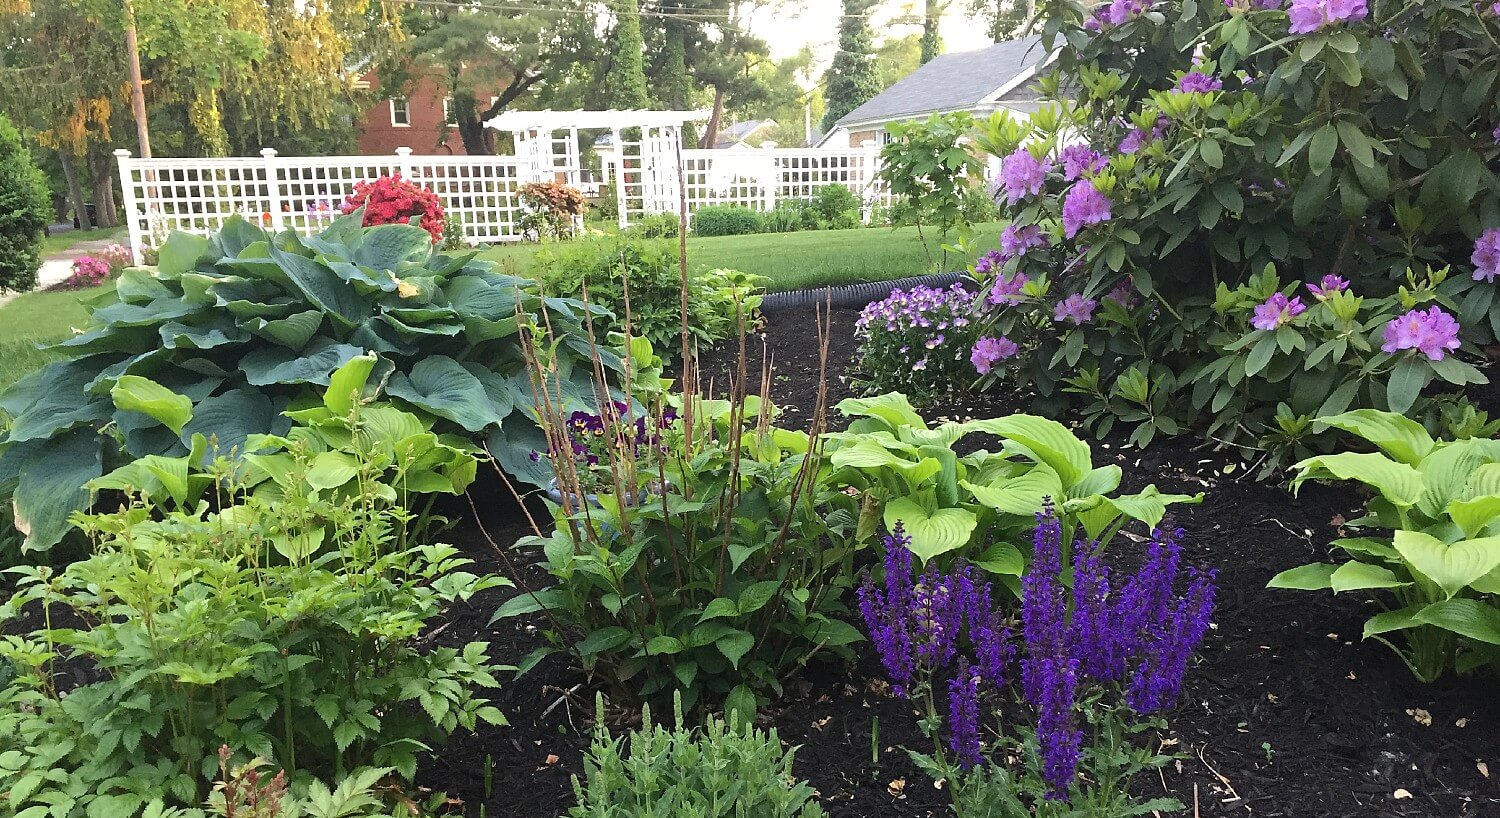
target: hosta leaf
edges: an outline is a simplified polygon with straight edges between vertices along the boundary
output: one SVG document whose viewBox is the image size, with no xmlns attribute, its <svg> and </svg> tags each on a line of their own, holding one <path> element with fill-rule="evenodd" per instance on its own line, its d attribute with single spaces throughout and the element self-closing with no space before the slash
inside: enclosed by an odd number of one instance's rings
<svg viewBox="0 0 1500 818">
<path fill-rule="evenodd" d="M 258 349 L 247 354 L 241 361 L 240 366 L 248 383 L 257 386 L 267 386 L 285 384 L 314 384 L 327 386 L 333 372 L 355 357 L 365 353 L 362 349 L 324 337 L 315 339 L 301 352 L 281 347 Z"/>
<path fill-rule="evenodd" d="M 1421 499 L 1425 488 L 1421 473 L 1411 466 L 1392 460 L 1382 454 L 1345 452 L 1311 457 L 1292 466 L 1297 473 L 1292 482 L 1294 490 L 1307 479 L 1322 479 L 1355 480 L 1373 487 L 1389 502 L 1399 507 L 1411 507 Z"/>
<path fill-rule="evenodd" d="M 369 228 L 365 231 L 362 244 L 354 253 L 353 260 L 360 265 L 382 271 L 394 271 L 405 261 L 426 261 L 432 251 L 432 236 L 421 228 L 403 224 L 392 224 Z"/>
<path fill-rule="evenodd" d="M 139 412 L 154 419 L 178 434 L 192 418 L 193 410 L 192 402 L 188 397 L 180 395 L 152 380 L 137 375 L 124 375 L 117 380 L 111 390 L 111 397 L 118 409 Z"/>
<path fill-rule="evenodd" d="M 1345 563 L 1337 568 L 1330 577 L 1331 589 L 1337 593 L 1359 590 L 1404 587 L 1412 584 L 1407 581 L 1403 581 L 1387 568 L 1357 561 Z"/>
<path fill-rule="evenodd" d="M 248 435 L 265 433 L 272 430 L 277 420 L 277 414 L 269 397 L 259 390 L 245 389 L 235 389 L 204 399 L 194 408 L 192 420 L 181 430 L 180 438 L 184 444 L 189 444 L 194 434 L 201 434 L 211 443 L 210 456 L 228 456 L 232 452 L 244 453 L 245 442 Z"/>
<path fill-rule="evenodd" d="M 961 480 L 960 485 L 971 492 L 976 500 L 981 504 L 1008 514 L 1027 516 L 1040 512 L 1046 499 L 1050 498 L 1055 502 L 1060 502 L 1064 491 L 1062 483 L 1056 472 L 1045 464 L 1038 464 L 1028 471 L 1016 477 L 985 486 Z"/>
<path fill-rule="evenodd" d="M 1447 505 L 1446 512 L 1453 521 L 1464 531 L 1465 535 L 1472 538 L 1480 533 L 1500 516 L 1500 495 L 1491 494 L 1471 498 L 1466 500 L 1454 500 Z"/>
<path fill-rule="evenodd" d="M 1392 458 L 1399 462 L 1414 466 L 1430 453 L 1436 443 L 1421 424 L 1402 415 L 1370 409 L 1361 409 L 1327 417 L 1318 418 L 1318 422 L 1355 434 L 1374 444 Z"/>
<path fill-rule="evenodd" d="M 1418 506 L 1425 515 L 1436 516 L 1453 500 L 1461 499 L 1466 495 L 1469 476 L 1477 469 L 1500 458 L 1500 441 L 1478 438 L 1472 438 L 1443 444 L 1430 453 L 1417 467 L 1424 480 L 1426 488 Z"/>
<path fill-rule="evenodd" d="M 358 401 L 363 399 L 367 382 L 377 360 L 374 354 L 367 354 L 353 357 L 331 375 L 328 389 L 324 392 L 324 405 L 334 416 L 341 417 L 348 415 Z"/>
<path fill-rule="evenodd" d="M 1299 590 L 1326 590 L 1332 588 L 1332 576 L 1339 566 L 1331 564 L 1315 563 L 1283 571 L 1274 576 L 1267 584 L 1268 588 Z"/>
<path fill-rule="evenodd" d="M 158 273 L 164 277 L 175 277 L 194 269 L 201 258 L 212 254 L 211 244 L 208 238 L 181 232 L 173 232 L 158 250 Z"/>
<path fill-rule="evenodd" d="M 58 543 L 71 526 L 68 519 L 72 512 L 86 508 L 88 501 L 87 483 L 102 473 L 102 441 L 92 429 L 77 429 L 30 446 L 7 449 L 6 458 L 16 457 L 24 464 L 12 499 L 15 525 L 26 537 L 22 548 L 27 551 L 45 551 Z"/>
<path fill-rule="evenodd" d="M 879 419 L 893 429 L 908 427 L 923 429 L 927 428 L 926 423 L 911 405 L 906 396 L 900 393 L 889 393 L 869 398 L 850 398 L 842 400 L 836 407 L 845 417 L 870 417 Z"/>
<path fill-rule="evenodd" d="M 1072 487 L 1092 471 L 1090 447 L 1059 422 L 1032 415 L 1017 414 L 1001 418 L 975 421 L 968 424 L 971 430 L 997 435 L 1007 440 L 1007 448 L 1018 447 L 1031 457 L 1050 466 L 1061 479 L 1065 487 Z"/>
<path fill-rule="evenodd" d="M 321 452 L 313 458 L 305 478 L 308 485 L 315 489 L 324 490 L 338 488 L 353 480 L 360 470 L 360 461 L 350 453 L 337 451 Z"/>
<path fill-rule="evenodd" d="M 459 276 L 450 281 L 442 290 L 452 312 L 463 318 L 475 318 L 495 322 L 516 320 L 516 287 L 502 284 L 487 277 L 473 276 Z"/>
<path fill-rule="evenodd" d="M 271 251 L 273 257 L 283 268 L 299 292 L 305 299 L 336 320 L 351 327 L 370 317 L 373 312 L 372 304 L 349 284 L 326 266 L 312 259 L 286 252 L 273 247 Z"/>
<path fill-rule="evenodd" d="M 1412 568 L 1439 586 L 1451 597 L 1500 566 L 1500 537 L 1467 540 L 1449 544 L 1421 532 L 1397 530 L 1394 537 L 1395 547 Z"/>
<path fill-rule="evenodd" d="M 35 389 L 35 399 L 22 410 L 16 413 L 6 435 L 6 440 L 13 443 L 46 438 L 71 427 L 106 419 L 112 412 L 112 403 L 102 396 L 88 394 L 85 389 L 100 374 L 99 365 L 110 358 L 92 357 L 48 364 L 34 380 L 27 379 L 28 391 Z"/>
<path fill-rule="evenodd" d="M 1369 638 L 1393 631 L 1411 628 L 1422 624 L 1414 618 L 1424 606 L 1419 604 L 1398 610 L 1382 612 L 1368 619 L 1365 623 L 1363 629 L 1363 638 Z"/>
<path fill-rule="evenodd" d="M 242 326 L 254 334 L 274 341 L 280 345 L 295 350 L 300 350 L 313 338 L 323 323 L 323 313 L 318 310 L 307 310 L 278 319 L 267 320 L 262 318 L 252 318 L 244 320 Z"/>
<path fill-rule="evenodd" d="M 1487 644 L 1500 645 L 1500 612 L 1494 605 L 1482 600 L 1463 598 L 1457 598 L 1431 604 L 1419 611 L 1414 617 L 1417 623 L 1435 626 Z"/>
<path fill-rule="evenodd" d="M 931 511 L 907 497 L 899 497 L 887 503 L 883 515 L 886 530 L 893 530 L 898 522 L 902 524 L 904 533 L 911 538 L 910 551 L 924 562 L 967 545 L 978 522 L 975 513 L 963 508 L 942 508 Z"/>
<path fill-rule="evenodd" d="M 477 432 L 502 421 L 511 408 L 496 405 L 483 383 L 461 364 L 449 357 L 440 355 L 426 358 L 417 363 L 409 373 L 397 373 L 392 377 L 387 389 L 389 395 L 400 398 L 441 417 L 451 420 L 471 432 Z"/>
</svg>

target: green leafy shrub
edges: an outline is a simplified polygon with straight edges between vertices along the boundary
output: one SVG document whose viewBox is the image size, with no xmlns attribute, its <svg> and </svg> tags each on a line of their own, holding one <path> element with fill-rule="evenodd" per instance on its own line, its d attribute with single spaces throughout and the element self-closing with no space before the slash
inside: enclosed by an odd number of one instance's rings
<svg viewBox="0 0 1500 818">
<path fill-rule="evenodd" d="M 848 229 L 860 226 L 862 207 L 862 203 L 858 195 L 843 184 L 829 184 L 819 188 L 814 197 L 814 205 L 823 222 L 831 229 Z"/>
<path fill-rule="evenodd" d="M 681 224 L 680 214 L 674 213 L 654 213 L 643 216 L 631 224 L 627 231 L 631 235 L 647 239 L 671 238 L 675 239 L 679 237 Z"/>
<path fill-rule="evenodd" d="M 377 355 L 369 385 L 446 432 L 485 440 L 502 464 L 523 479 L 536 479 L 529 457 L 541 435 L 528 413 L 533 388 L 522 347 L 532 342 L 528 324 L 545 321 L 555 334 L 566 401 L 580 409 L 594 403 L 581 303 L 567 298 L 542 298 L 532 281 L 498 274 L 493 263 L 433 252 L 428 232 L 408 224 L 361 228 L 355 213 L 315 236 L 270 235 L 237 218 L 211 239 L 175 233 L 162 248 L 159 267 L 126 269 L 117 283 L 118 302 L 93 308 L 86 331 L 54 347 L 76 357 L 50 364 L 0 394 L 0 409 L 14 418 L 0 443 L 0 493 L 14 494 L 17 522 L 31 551 L 50 549 L 68 530 L 68 515 L 88 502 L 83 486 L 115 460 L 186 454 L 195 433 L 215 437 L 222 454 L 241 448 L 248 435 L 276 431 L 283 411 L 328 382 L 337 369 L 357 356 Z M 133 408 L 115 407 L 109 393 L 122 376 L 144 376 L 191 401 L 192 421 L 175 428 Z"/>
<path fill-rule="evenodd" d="M 967 193 L 982 177 L 983 165 L 974 153 L 959 141 L 973 130 L 973 117 L 965 112 L 936 114 L 924 121 L 890 123 L 891 141 L 882 147 L 879 176 L 900 204 L 897 212 L 903 221 L 920 226 L 936 225 L 943 236 L 956 230 L 962 238 L 969 228 L 964 216 Z"/>
<path fill-rule="evenodd" d="M 986 283 L 1050 277 L 1050 307 L 1074 297 L 1097 301 L 1118 287 L 1141 304 L 1139 319 L 1058 359 L 1061 336 L 1016 363 L 1053 411 L 1082 394 L 1122 421 L 1151 423 L 1162 433 L 1213 426 L 1215 437 L 1248 448 L 1282 446 L 1308 418 L 1307 409 L 1279 410 L 1284 390 L 1255 376 L 1241 379 L 1250 401 L 1229 397 L 1210 367 L 1237 369 L 1247 351 L 1220 349 L 1216 339 L 1240 319 L 1218 312 L 1220 287 L 1235 293 L 1272 262 L 1285 279 L 1312 282 L 1338 276 L 1369 300 L 1397 298 L 1410 310 L 1409 294 L 1459 323 L 1464 341 L 1487 344 L 1500 326 L 1500 302 L 1476 239 L 1500 224 L 1496 84 L 1500 69 L 1492 11 L 1482 5 L 1425 0 L 1391 14 L 1382 6 L 1359 7 L 1353 18 L 1297 27 L 1286 9 L 1251 2 L 1205 3 L 1175 0 L 1144 6 L 1083 6 L 1058 0 L 1038 9 L 1045 44 L 1059 48 L 1059 73 L 1042 81 L 1043 93 L 1054 100 L 1023 123 L 999 116 L 983 127 L 977 143 L 1004 161 L 999 186 L 1011 229 L 981 273 Z M 1348 406 L 1382 407 L 1370 393 L 1414 394 L 1419 373 L 1404 362 L 1375 362 L 1384 374 Z M 1291 367 L 1296 349 L 1290 345 L 1271 367 Z M 1075 392 L 1065 380 L 1085 373 L 1092 383 Z M 1400 287 L 1408 276 L 1428 283 L 1407 294 Z"/>
<path fill-rule="evenodd" d="M 648 339 L 658 349 L 674 349 L 681 330 L 681 274 L 676 247 L 666 243 L 608 237 L 543 249 L 537 253 L 530 271 L 552 291 L 580 298 L 586 285 L 590 302 L 609 310 L 610 316 L 595 317 L 595 333 L 601 338 L 610 329 L 622 329 L 628 288 L 632 334 Z M 760 306 L 760 278 L 726 269 L 692 273 L 688 282 L 688 329 L 695 339 L 708 345 L 722 340 L 737 332 L 737 313 L 752 317 Z"/>
<path fill-rule="evenodd" d="M 704 237 L 743 235 L 763 232 L 764 224 L 762 214 L 741 205 L 709 205 L 696 210 L 692 215 L 692 228 L 694 235 Z"/>
<path fill-rule="evenodd" d="M 40 250 L 42 233 L 51 220 L 52 210 L 45 175 L 34 165 L 15 128 L 8 119 L 0 114 L 0 292 L 29 290 L 36 286 L 36 274 L 41 262 Z"/>
<path fill-rule="evenodd" d="M 645 726 L 620 739 L 611 738 L 605 723 L 602 696 L 596 705 L 595 736 L 585 760 L 585 783 L 574 777 L 573 784 L 578 804 L 569 811 L 569 818 L 674 818 L 680 816 L 782 818 L 822 818 L 825 814 L 815 801 L 816 793 L 809 785 L 792 777 L 795 749 L 783 750 L 776 731 L 759 731 L 742 718 L 731 724 L 711 716 L 701 732 L 684 728 L 682 701 L 678 700 L 673 730 L 651 723 L 649 706 L 642 712 Z"/>
<path fill-rule="evenodd" d="M 638 420 L 661 430 L 655 447 L 612 447 L 624 453 L 612 465 L 621 487 L 590 496 L 585 489 L 564 489 L 555 508 L 552 535 L 521 540 L 521 545 L 539 547 L 554 585 L 513 599 L 495 614 L 499 618 L 545 610 L 557 628 L 549 634 L 554 643 L 533 658 L 563 649 L 630 696 L 660 701 L 680 688 L 690 709 L 702 700 L 781 691 L 783 681 L 817 654 L 848 655 L 847 646 L 861 637 L 845 620 L 843 593 L 851 586 L 858 517 L 850 499 L 826 481 L 825 462 L 807 434 L 770 426 L 771 406 L 749 397 L 745 402 L 694 401 L 694 432 L 684 429 L 686 411 L 610 414 L 599 433 L 607 440 L 625 439 Z M 570 451 L 571 441 L 553 443 L 553 450 Z M 574 485 L 560 468 L 562 486 Z"/>
<path fill-rule="evenodd" d="M 162 486 L 156 497 L 182 492 L 174 508 L 136 495 L 117 512 L 76 517 L 95 543 L 94 556 L 56 571 L 46 567 L 13 568 L 19 589 L 0 610 L 0 620 L 15 623 L 25 608 L 72 611 L 75 626 L 39 628 L 0 640 L 0 655 L 19 666 L 21 675 L 0 694 L 0 789 L 12 810 L 53 809 L 53 815 L 132 814 L 156 799 L 176 808 L 202 805 L 222 764 L 217 750 L 225 744 L 275 762 L 294 787 L 370 764 L 389 766 L 410 780 L 419 752 L 458 729 L 505 719 L 473 690 L 496 686 L 481 642 L 456 648 L 419 647 L 417 637 L 443 608 L 506 581 L 467 573 L 456 549 L 440 545 L 405 546 L 396 535 L 410 520 L 397 483 L 388 499 L 376 488 L 390 467 L 378 451 L 400 452 L 410 441 L 390 437 L 394 428 L 420 429 L 415 420 L 370 405 L 365 421 L 351 408 L 345 448 L 315 453 L 296 444 L 333 431 L 331 412 L 363 385 L 352 381 L 352 391 L 340 400 L 334 392 L 285 441 L 289 456 L 284 485 L 274 459 L 235 461 L 219 457 L 205 470 L 189 468 L 189 458 L 136 461 L 105 479 L 120 484 L 148 469 Z M 89 681 L 67 690 L 58 686 L 59 669 L 87 666 Z M 216 502 L 188 502 L 194 488 L 214 493 Z M 407 472 L 413 492 L 424 482 L 421 468 Z M 343 488 L 346 481 L 361 481 L 357 502 Z M 271 440 L 251 438 L 245 446 L 256 451 Z M 208 446 L 198 435 L 195 453 Z"/>
<path fill-rule="evenodd" d="M 1399 414 L 1360 410 L 1318 419 L 1321 424 L 1349 432 L 1380 449 L 1376 452 L 1343 452 L 1310 458 L 1295 465 L 1294 489 L 1308 481 L 1354 481 L 1374 492 L 1366 516 L 1347 523 L 1363 535 L 1337 539 L 1331 544 L 1350 559 L 1341 563 L 1315 563 L 1284 571 L 1271 580 L 1268 587 L 1378 595 L 1383 611 L 1366 620 L 1363 637 L 1380 641 L 1398 654 L 1419 679 L 1431 682 L 1453 669 L 1463 672 L 1500 661 L 1500 489 L 1500 440 L 1473 438 L 1448 441 L 1434 440 L 1419 424 Z"/>
<path fill-rule="evenodd" d="M 851 420 L 847 431 L 825 434 L 827 459 L 836 472 L 829 478 L 831 485 L 857 489 L 864 514 L 875 516 L 892 532 L 900 523 L 913 555 L 924 562 L 951 554 L 981 568 L 1014 592 L 1027 562 L 1024 546 L 1047 499 L 1054 503 L 1067 545 L 1078 539 L 1107 545 L 1122 528 L 1136 520 L 1151 529 L 1160 523 L 1170 504 L 1201 502 L 1202 495 L 1163 494 L 1152 484 L 1134 495 L 1115 495 L 1123 475 L 1116 465 L 1093 467 L 1090 447 L 1057 421 L 1030 415 L 945 423 L 931 429 L 902 394 L 894 393 L 867 399 L 845 399 L 836 408 Z M 995 436 L 1003 443 L 1000 452 L 980 451 L 960 457 L 951 448 L 957 441 L 975 432 Z"/>
<path fill-rule="evenodd" d="M 776 206 L 762 215 L 762 231 L 770 233 L 785 233 L 821 229 L 823 225 L 814 203 L 809 200 L 790 199 L 777 202 Z"/>
</svg>

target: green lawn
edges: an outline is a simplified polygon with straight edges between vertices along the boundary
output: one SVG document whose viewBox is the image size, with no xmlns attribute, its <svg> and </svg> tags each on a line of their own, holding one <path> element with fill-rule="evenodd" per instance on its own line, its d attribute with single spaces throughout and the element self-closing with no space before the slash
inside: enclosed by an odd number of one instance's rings
<svg viewBox="0 0 1500 818">
<path fill-rule="evenodd" d="M 936 267 L 956 268 L 957 260 L 941 263 L 941 243 L 929 229 L 925 250 L 915 228 L 874 228 L 688 239 L 689 262 L 698 269 L 729 268 L 767 277 L 769 290 L 793 290 L 822 285 L 887 280 L 934 272 Z M 533 256 L 541 244 L 515 244 L 490 248 L 481 255 L 501 263 L 517 274 L 525 274 Z M 981 252 L 997 247 L 1000 225 L 989 224 L 976 226 Z M 939 262 L 930 261 L 928 251 Z"/>
<path fill-rule="evenodd" d="M 95 228 L 88 230 L 70 230 L 43 238 L 41 249 L 44 256 L 55 254 L 67 250 L 77 243 L 92 240 L 115 238 L 117 234 L 123 243 L 125 230 L 119 226 L 110 228 Z"/>
<path fill-rule="evenodd" d="M 37 292 L 25 294 L 0 307 L 0 390 L 59 356 L 36 348 L 38 344 L 53 343 L 73 335 L 72 328 L 81 328 L 88 321 L 82 300 L 113 291 L 111 283 L 100 287 L 77 291 Z"/>
</svg>

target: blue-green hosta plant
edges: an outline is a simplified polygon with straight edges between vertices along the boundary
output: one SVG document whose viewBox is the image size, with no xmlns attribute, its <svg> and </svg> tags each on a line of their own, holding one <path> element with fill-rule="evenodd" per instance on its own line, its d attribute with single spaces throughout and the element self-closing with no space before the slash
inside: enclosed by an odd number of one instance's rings
<svg viewBox="0 0 1500 818">
<path fill-rule="evenodd" d="M 174 233 L 162 247 L 158 267 L 127 269 L 116 285 L 118 301 L 95 307 L 83 332 L 55 347 L 70 356 L 20 381 L 0 396 L 0 411 L 14 419 L 0 441 L 0 496 L 13 496 L 16 526 L 26 533 L 26 550 L 49 550 L 67 532 L 69 515 L 87 503 L 84 486 L 120 460 L 188 454 L 195 433 L 215 440 L 220 454 L 242 449 L 248 435 L 284 432 L 283 412 L 326 385 L 337 369 L 358 356 L 377 355 L 367 389 L 382 388 L 389 398 L 433 423 L 434 430 L 486 441 L 500 462 L 524 480 L 539 479 L 528 456 L 541 436 L 531 411 L 533 382 L 526 372 L 523 345 L 533 342 L 529 324 L 548 325 L 563 396 L 580 409 L 592 404 L 590 351 L 579 301 L 542 297 L 531 281 L 500 274 L 491 262 L 434 252 L 429 234 L 411 224 L 361 228 L 359 213 L 340 219 L 319 235 L 271 234 L 236 218 L 211 238 Z M 116 406 L 110 392 L 127 375 L 148 378 L 191 401 L 193 418 L 177 428 L 135 408 Z"/>
<path fill-rule="evenodd" d="M 864 498 L 864 516 L 877 515 L 888 531 L 899 523 L 911 541 L 910 551 L 924 562 L 952 552 L 986 569 L 1014 591 L 1026 565 L 1020 548 L 1048 499 L 1053 503 L 1066 532 L 1065 543 L 1080 538 L 1107 543 L 1132 520 L 1155 528 L 1171 504 L 1200 502 L 1202 495 L 1163 494 L 1152 484 L 1136 494 L 1116 495 L 1123 474 L 1117 465 L 1094 467 L 1090 447 L 1059 422 L 1023 413 L 1001 418 L 945 423 L 931 429 L 902 394 L 892 393 L 872 398 L 843 400 L 836 408 L 852 420 L 847 431 L 825 435 L 829 463 L 837 471 L 831 481 L 858 489 Z M 1000 452 L 979 451 L 959 457 L 952 447 L 964 436 L 978 433 L 992 435 L 1003 442 Z"/>
<path fill-rule="evenodd" d="M 1396 652 L 1419 679 L 1431 682 L 1450 670 L 1467 671 L 1500 658 L 1500 569 L 1500 439 L 1434 440 L 1421 425 L 1400 415 L 1372 410 L 1359 410 L 1321 419 L 1320 423 L 1352 433 L 1379 449 L 1375 452 L 1343 452 L 1312 457 L 1295 465 L 1294 490 L 1306 481 L 1352 481 L 1365 485 L 1373 494 L 1366 516 L 1348 523 L 1362 534 L 1332 542 L 1349 560 L 1339 563 L 1313 563 L 1282 572 L 1271 580 L 1268 587 L 1376 595 L 1385 610 L 1365 621 L 1364 637 L 1378 640 Z"/>
</svg>

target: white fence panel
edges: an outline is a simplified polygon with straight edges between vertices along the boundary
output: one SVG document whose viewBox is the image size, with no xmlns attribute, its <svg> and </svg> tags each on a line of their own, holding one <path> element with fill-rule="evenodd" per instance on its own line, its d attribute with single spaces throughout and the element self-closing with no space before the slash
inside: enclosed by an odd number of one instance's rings
<svg viewBox="0 0 1500 818">
<path fill-rule="evenodd" d="M 271 230 L 316 231 L 331 223 L 358 183 L 397 173 L 434 191 L 449 216 L 461 222 L 464 239 L 475 244 L 521 241 L 519 187 L 527 181 L 552 175 L 527 156 L 414 156 L 403 147 L 393 156 L 281 157 L 268 148 L 258 157 L 137 159 L 124 150 L 116 151 L 132 248 L 139 262 L 143 248 L 159 246 L 173 230 L 208 236 L 235 214 Z M 878 180 L 879 152 L 871 145 L 856 149 L 778 148 L 770 145 L 755 150 L 681 150 L 681 176 L 690 213 L 706 205 L 735 204 L 766 212 L 782 200 L 811 198 L 825 185 L 841 184 L 860 197 L 867 221 L 874 205 L 891 203 L 889 192 Z M 666 149 L 659 134 L 618 148 L 627 155 L 612 166 L 616 182 L 631 207 L 621 212 L 621 227 L 642 213 L 676 212 L 678 199 L 677 151 Z"/>
</svg>

